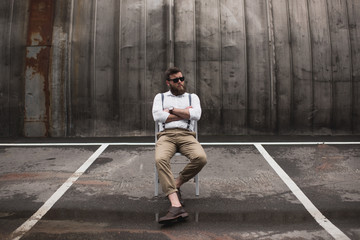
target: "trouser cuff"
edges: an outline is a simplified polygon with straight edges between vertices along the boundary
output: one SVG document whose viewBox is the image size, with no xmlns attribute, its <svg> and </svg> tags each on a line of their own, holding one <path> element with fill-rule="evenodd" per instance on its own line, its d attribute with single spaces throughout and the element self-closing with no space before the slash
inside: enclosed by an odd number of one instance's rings
<svg viewBox="0 0 360 240">
<path fill-rule="evenodd" d="M 179 191 L 176 189 L 173 189 L 169 190 L 166 194 L 166 196 L 168 196 L 173 193 Z"/>
</svg>

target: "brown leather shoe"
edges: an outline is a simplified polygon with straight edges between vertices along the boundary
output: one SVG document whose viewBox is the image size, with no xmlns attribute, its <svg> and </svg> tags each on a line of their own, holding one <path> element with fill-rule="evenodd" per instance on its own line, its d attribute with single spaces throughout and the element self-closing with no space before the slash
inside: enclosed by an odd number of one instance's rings
<svg viewBox="0 0 360 240">
<path fill-rule="evenodd" d="M 160 224 L 165 224 L 170 223 L 176 220 L 180 220 L 184 219 L 188 217 L 188 213 L 185 211 L 183 207 L 170 207 L 167 214 L 165 216 L 160 218 L 159 221 Z"/>
</svg>

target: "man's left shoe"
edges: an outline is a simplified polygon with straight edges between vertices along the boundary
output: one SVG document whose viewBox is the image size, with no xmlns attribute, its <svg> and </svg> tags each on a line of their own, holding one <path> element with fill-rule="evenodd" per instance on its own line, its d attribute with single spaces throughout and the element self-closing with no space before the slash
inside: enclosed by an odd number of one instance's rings
<svg viewBox="0 0 360 240">
<path fill-rule="evenodd" d="M 166 224 L 171 223 L 175 221 L 184 219 L 188 217 L 188 214 L 183 207 L 170 207 L 167 214 L 163 217 L 160 218 L 159 221 L 160 224 Z"/>
</svg>

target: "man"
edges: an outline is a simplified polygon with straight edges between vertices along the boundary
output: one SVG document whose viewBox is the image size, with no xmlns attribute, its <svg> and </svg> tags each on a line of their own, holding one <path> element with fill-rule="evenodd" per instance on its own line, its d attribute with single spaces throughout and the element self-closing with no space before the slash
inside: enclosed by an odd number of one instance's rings
<svg viewBox="0 0 360 240">
<path fill-rule="evenodd" d="M 207 162 L 205 151 L 196 139 L 196 135 L 194 131 L 194 121 L 199 121 L 201 114 L 201 110 L 200 101 L 197 95 L 186 93 L 185 80 L 180 69 L 175 67 L 170 67 L 165 73 L 165 77 L 166 83 L 169 88 L 168 92 L 157 94 L 154 99 L 152 111 L 154 120 L 160 123 L 159 126 L 158 140 L 155 149 L 155 160 L 161 186 L 163 191 L 167 196 L 171 202 L 171 206 L 167 214 L 159 219 L 159 224 L 164 224 L 188 217 L 188 213 L 184 210 L 181 200 L 180 186 L 191 179 L 198 174 Z M 178 151 L 191 160 L 180 173 L 177 179 L 174 178 L 170 165 L 170 160 L 177 151 Z"/>
</svg>

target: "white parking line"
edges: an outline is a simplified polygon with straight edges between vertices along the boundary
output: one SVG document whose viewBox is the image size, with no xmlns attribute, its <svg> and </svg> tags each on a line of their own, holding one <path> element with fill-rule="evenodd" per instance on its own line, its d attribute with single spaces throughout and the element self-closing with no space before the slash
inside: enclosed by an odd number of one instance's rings
<svg viewBox="0 0 360 240">
<path fill-rule="evenodd" d="M 330 235 L 334 237 L 334 239 L 341 240 L 350 240 L 350 238 L 348 237 L 339 229 L 326 218 L 315 206 L 307 197 L 295 183 L 286 173 L 276 162 L 264 148 L 261 144 L 254 144 L 258 150 L 283 181 L 313 217 Z"/>
<path fill-rule="evenodd" d="M 97 142 L 99 143 L 0 143 L 0 146 L 9 147 L 25 147 L 44 146 L 94 146 L 106 144 L 108 145 L 129 146 L 153 146 L 156 144 L 154 143 L 143 143 L 139 142 L 133 143 L 103 143 Z"/>
<path fill-rule="evenodd" d="M 13 240 L 18 240 L 34 226 L 51 208 L 64 194 L 81 175 L 86 171 L 97 158 L 108 146 L 108 144 L 102 144 L 78 170 L 69 178 L 67 180 L 39 209 L 36 213 L 32 215 L 29 219 L 13 232 L 11 236 Z"/>
<path fill-rule="evenodd" d="M 0 146 L 7 147 L 20 147 L 43 146 L 93 146 L 106 144 L 116 146 L 154 146 L 156 143 L 142 142 L 115 142 L 103 143 L 100 142 L 96 143 L 0 143 Z M 236 146 L 260 144 L 261 145 L 320 145 L 324 144 L 329 145 L 360 145 L 360 142 L 323 142 L 318 142 L 199 142 L 205 146 Z"/>
</svg>

